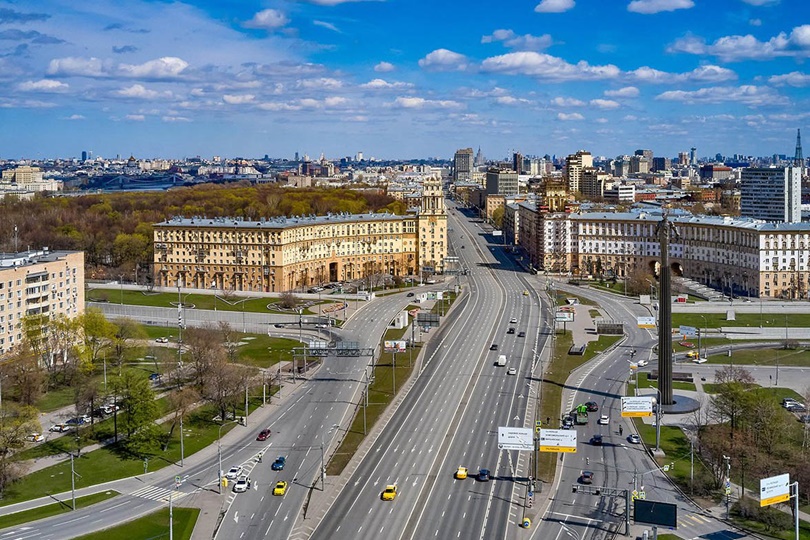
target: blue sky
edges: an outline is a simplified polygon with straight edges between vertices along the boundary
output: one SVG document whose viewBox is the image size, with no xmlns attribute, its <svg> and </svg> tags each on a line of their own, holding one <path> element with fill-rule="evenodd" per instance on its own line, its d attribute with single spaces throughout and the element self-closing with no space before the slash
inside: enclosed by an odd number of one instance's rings
<svg viewBox="0 0 810 540">
<path fill-rule="evenodd" d="M 810 111 L 810 3 L 805 0 L 387 0 L 231 0 L 184 2 L 148 0 L 32 0 L 0 3 L 0 159 L 79 156 L 83 149 L 101 156 L 173 157 L 198 156 L 292 157 L 295 152 L 334 158 L 362 153 L 379 158 L 451 157 L 456 148 L 480 146 L 488 158 L 503 158 L 516 150 L 528 155 L 564 155 L 582 149 L 610 157 L 644 148 L 671 157 L 696 145 L 699 155 L 793 153 L 796 129 L 804 127 Z"/>
</svg>

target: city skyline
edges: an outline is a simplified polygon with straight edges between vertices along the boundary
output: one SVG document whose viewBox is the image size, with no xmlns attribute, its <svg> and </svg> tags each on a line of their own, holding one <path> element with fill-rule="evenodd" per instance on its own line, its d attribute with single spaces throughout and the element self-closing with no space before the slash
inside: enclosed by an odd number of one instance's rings
<svg viewBox="0 0 810 540">
<path fill-rule="evenodd" d="M 596 155 L 614 156 L 649 147 L 656 156 L 671 157 L 695 145 L 700 156 L 793 154 L 796 132 L 808 116 L 810 73 L 802 64 L 810 54 L 810 25 L 794 24 L 810 11 L 800 0 L 640 0 L 613 2 L 547 0 L 499 5 L 497 11 L 483 1 L 445 3 L 329 0 L 244 2 L 237 6 L 214 2 L 101 1 L 79 6 L 58 0 L 39 2 L 0 2 L 1 71 L 6 83 L 0 97 L 0 119 L 5 127 L 0 148 L 0 159 L 79 156 L 83 150 L 105 157 L 131 154 L 144 157 L 303 155 L 350 156 L 362 151 L 367 158 L 402 159 L 423 156 L 451 157 L 456 148 L 479 145 L 487 156 L 505 156 L 512 152 L 565 155 L 584 147 Z"/>
</svg>

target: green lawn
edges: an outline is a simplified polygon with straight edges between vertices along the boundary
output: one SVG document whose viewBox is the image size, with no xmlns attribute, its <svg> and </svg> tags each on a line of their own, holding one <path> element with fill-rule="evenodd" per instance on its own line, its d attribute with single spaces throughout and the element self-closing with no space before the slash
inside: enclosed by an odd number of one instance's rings
<svg viewBox="0 0 810 540">
<path fill-rule="evenodd" d="M 292 314 L 297 312 L 282 309 L 277 306 L 280 298 L 250 298 L 234 296 L 227 299 L 220 295 L 191 293 L 187 294 L 182 295 L 183 304 L 191 309 L 196 309 L 259 313 L 281 313 Z M 176 308 L 178 303 L 178 295 L 173 293 L 147 293 L 142 290 L 120 290 L 112 288 L 92 288 L 87 291 L 86 298 L 88 302 L 93 301 L 108 302 L 112 304 L 122 303 L 132 305 Z M 318 314 L 317 301 L 310 301 L 309 306 L 304 309 L 304 315 Z M 331 304 L 335 300 L 322 300 L 320 304 Z"/>
<path fill-rule="evenodd" d="M 743 365 L 749 365 L 772 366 L 780 365 L 787 366 L 810 366 L 810 350 L 804 349 L 787 350 L 776 344 L 776 346 L 751 349 L 733 349 L 731 358 L 725 353 L 708 355 L 708 363 L 715 364 L 727 364 L 731 363 Z"/>
<path fill-rule="evenodd" d="M 158 511 L 129 522 L 81 537 L 77 537 L 76 540 L 107 540 L 111 539 L 148 540 L 169 539 L 169 511 L 167 507 Z M 191 536 L 200 512 L 199 509 L 194 508 L 174 507 L 173 514 L 172 532 L 174 540 L 188 540 Z"/>
<path fill-rule="evenodd" d="M 88 453 L 84 453 L 74 460 L 75 471 L 82 476 L 76 478 L 76 489 L 144 473 L 144 461 L 142 457 L 129 454 L 119 445 L 110 445 Z M 20 480 L 8 486 L 3 498 L 0 502 L 0 506 L 70 491 L 70 460 L 31 473 Z M 186 458 L 211 444 L 218 438 L 219 424 L 212 420 L 216 413 L 209 405 L 192 412 L 184 423 L 184 449 Z M 179 430 L 175 429 L 166 450 L 158 449 L 148 456 L 148 471 L 155 471 L 180 460 Z M 223 435 L 233 428 L 254 431 L 255 426 L 245 428 L 229 422 L 222 429 Z M 251 411 L 261 404 L 261 396 L 253 396 L 250 401 Z M 171 423 L 160 425 L 167 434 Z M 72 439 L 67 437 L 66 444 Z"/>
<path fill-rule="evenodd" d="M 649 373 L 645 372 L 638 372 L 638 385 L 639 389 L 645 388 L 650 386 L 657 387 L 657 381 L 649 380 Z M 696 385 L 692 383 L 680 381 L 673 381 L 672 386 L 674 390 L 696 391 Z M 630 378 L 630 384 L 635 388 L 635 380 Z"/>
<path fill-rule="evenodd" d="M 718 305 L 721 312 L 699 314 L 683 313 L 672 313 L 672 328 L 677 328 L 681 325 L 692 326 L 698 328 L 716 329 L 722 327 L 786 327 L 793 328 L 810 327 L 810 314 L 763 314 L 761 318 L 759 313 L 743 313 L 735 312 L 735 321 L 726 320 L 726 311 L 733 308 L 726 305 L 722 306 Z"/>
<path fill-rule="evenodd" d="M 72 511 L 72 500 L 68 497 L 62 501 L 28 510 L 17 512 L 0 517 L 0 529 L 1 529 L 50 517 L 60 514 L 64 514 Z M 120 495 L 118 491 L 111 490 L 101 492 L 76 498 L 76 509 L 83 508 Z"/>
</svg>

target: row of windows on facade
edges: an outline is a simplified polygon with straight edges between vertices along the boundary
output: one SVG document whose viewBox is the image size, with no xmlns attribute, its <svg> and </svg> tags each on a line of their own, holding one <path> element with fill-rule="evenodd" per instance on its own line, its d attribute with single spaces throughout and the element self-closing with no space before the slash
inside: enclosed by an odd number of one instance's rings
<svg viewBox="0 0 810 540">
<path fill-rule="evenodd" d="M 247 242 L 260 242 L 279 243 L 290 240 L 285 237 L 302 238 L 325 238 L 337 236 L 355 236 L 365 234 L 382 234 L 386 233 L 401 234 L 404 228 L 406 232 L 414 232 L 414 224 L 393 223 L 388 226 L 377 227 L 372 225 L 368 227 L 350 226 L 332 228 L 298 229 L 283 232 L 267 233 L 226 232 L 222 233 L 203 233 L 187 231 L 170 231 L 158 230 L 158 241 L 166 241 L 176 238 L 193 241 L 198 240 L 208 242 L 215 241 L 238 243 Z"/>
</svg>

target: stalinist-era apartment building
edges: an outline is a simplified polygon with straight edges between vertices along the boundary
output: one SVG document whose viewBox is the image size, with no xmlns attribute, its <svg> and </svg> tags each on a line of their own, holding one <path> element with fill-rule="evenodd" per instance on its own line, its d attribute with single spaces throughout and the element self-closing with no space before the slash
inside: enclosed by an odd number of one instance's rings
<svg viewBox="0 0 810 540">
<path fill-rule="evenodd" d="M 810 223 L 771 223 L 760 220 L 675 214 L 669 218 L 676 234 L 671 237 L 669 258 L 673 276 L 682 276 L 725 292 L 741 295 L 799 299 L 810 299 Z M 661 255 L 657 233 L 662 217 L 661 212 L 589 213 L 546 212 L 529 203 L 521 203 L 519 244 L 535 270 L 556 273 L 569 273 L 573 276 L 615 276 L 620 279 L 638 271 L 656 275 Z"/>
<path fill-rule="evenodd" d="M 32 251 L 0 256 L 0 354 L 7 352 L 22 341 L 23 335 L 22 320 L 27 316 L 43 315 L 49 317 L 60 314 L 70 317 L 76 316 L 84 311 L 84 252 L 50 251 L 44 249 L 40 251 Z"/>
<path fill-rule="evenodd" d="M 394 276 L 414 276 L 423 273 L 442 273 L 447 250 L 447 224 L 441 180 L 432 178 L 423 183 L 420 209 L 406 215 L 378 214 L 337 214 L 246 221 L 232 218 L 177 218 L 154 225 L 154 268 L 156 285 L 223 290 L 277 292 L 300 290 L 330 282 L 355 280 L 382 273 Z"/>
</svg>

